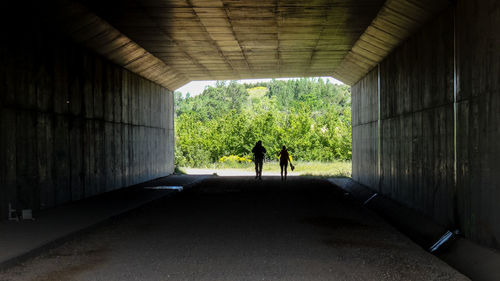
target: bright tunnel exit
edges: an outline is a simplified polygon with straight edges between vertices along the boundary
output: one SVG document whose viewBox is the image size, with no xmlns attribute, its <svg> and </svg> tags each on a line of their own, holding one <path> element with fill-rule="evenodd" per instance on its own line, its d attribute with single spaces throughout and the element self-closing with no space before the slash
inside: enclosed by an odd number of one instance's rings
<svg viewBox="0 0 500 281">
<path fill-rule="evenodd" d="M 197 81 L 189 83 L 175 92 L 175 163 L 177 172 L 192 174 L 216 174 L 222 176 L 255 175 L 256 154 L 251 152 L 257 141 L 261 140 L 265 151 L 262 176 L 280 175 L 282 165 L 287 175 L 351 176 L 351 100 L 350 87 L 330 77 L 306 78 L 253 79 L 230 81 Z M 278 156 L 285 145 L 290 157 L 286 159 Z"/>
</svg>

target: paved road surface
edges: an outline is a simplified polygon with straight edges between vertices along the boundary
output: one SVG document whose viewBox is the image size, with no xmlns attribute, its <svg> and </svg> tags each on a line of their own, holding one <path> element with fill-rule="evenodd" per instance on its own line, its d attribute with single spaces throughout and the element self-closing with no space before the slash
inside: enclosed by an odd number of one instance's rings
<svg viewBox="0 0 500 281">
<path fill-rule="evenodd" d="M 220 176 L 228 177 L 239 176 L 244 176 L 255 177 L 255 171 L 247 171 L 239 169 L 224 169 L 194 168 L 185 168 L 185 172 L 189 175 L 213 175 L 214 173 Z M 274 172 L 264 171 L 263 176 L 279 176 L 282 174 L 279 172 Z M 290 171 L 288 168 L 287 176 L 298 176 L 300 173 Z"/>
<path fill-rule="evenodd" d="M 249 280 L 469 280 L 442 262 L 424 251 L 372 213 L 345 198 L 342 191 L 335 188 L 325 180 L 295 177 L 283 184 L 277 177 L 256 181 L 249 177 L 219 178 L 210 179 L 190 190 L 184 191 L 176 196 L 156 202 L 115 220 L 110 224 L 93 230 L 24 263 L 0 273 L 0 280 Z"/>
</svg>

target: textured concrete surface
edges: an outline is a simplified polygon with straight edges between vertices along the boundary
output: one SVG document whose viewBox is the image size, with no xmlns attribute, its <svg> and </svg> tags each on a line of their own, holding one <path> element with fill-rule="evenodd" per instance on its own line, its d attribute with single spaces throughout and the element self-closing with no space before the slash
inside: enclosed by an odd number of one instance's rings
<svg viewBox="0 0 500 281">
<path fill-rule="evenodd" d="M 480 243 L 500 249 L 500 130 L 500 34 L 496 27 L 500 26 L 500 6 L 497 0 L 484 0 L 482 1 L 460 1 L 457 7 L 457 40 L 457 75 L 458 79 L 457 104 L 457 167 L 458 174 L 457 197 L 460 225 L 461 229 L 467 236 Z"/>
<path fill-rule="evenodd" d="M 22 221 L 18 222 L 6 221 L 0 222 L 0 267 L 6 267 L 44 250 L 62 239 L 67 239 L 68 235 L 72 235 L 93 226 L 106 221 L 113 217 L 134 209 L 158 199 L 179 193 L 172 190 L 155 190 L 147 189 L 143 187 L 171 185 L 182 186 L 189 188 L 195 184 L 207 178 L 206 176 L 193 176 L 181 175 L 179 176 L 170 176 L 143 183 L 132 187 L 111 192 L 64 206 L 41 212 L 35 217 L 35 221 Z"/>
<path fill-rule="evenodd" d="M 425 250 L 429 249 L 449 230 L 431 220 L 420 212 L 414 210 L 407 207 L 400 203 L 374 191 L 367 187 L 349 178 L 328 178 L 329 181 L 343 190 L 365 207 L 373 211 L 390 223 L 400 231 L 411 239 Z"/>
<path fill-rule="evenodd" d="M 379 181 L 379 176 L 377 163 L 378 143 L 378 100 L 378 69 L 376 68 L 355 85 L 351 88 L 352 132 L 352 163 L 352 178 L 365 185 L 378 189 Z"/>
<path fill-rule="evenodd" d="M 327 179 L 332 183 L 341 188 L 365 207 L 375 212 L 389 222 L 399 230 L 425 249 L 430 249 L 448 230 L 433 221 L 419 212 L 411 209 L 370 189 L 349 178 L 343 178 L 340 177 Z M 490 248 L 482 246 L 469 240 L 464 238 L 460 235 L 455 235 L 438 247 L 433 253 L 438 257 L 453 267 L 473 280 L 492 281 L 497 281 L 500 277 L 500 252 Z"/>
<path fill-rule="evenodd" d="M 24 23 L 18 26 L 1 25 L 0 29 L 6 39 L 0 47 L 0 142 L 0 220 L 6 219 L 9 201 L 17 209 L 29 208 L 35 210 L 48 208 L 173 173 L 173 95 L 166 89 L 104 60 L 100 57 L 74 45 L 37 17 L 30 17 L 28 8 Z"/>
<path fill-rule="evenodd" d="M 343 191 L 334 187 L 327 180 L 294 177 L 284 185 L 277 177 L 264 177 L 262 181 L 256 181 L 249 177 L 216 178 L 206 180 L 201 184 L 174 197 L 162 200 L 117 219 L 113 223 L 76 238 L 33 259 L 0 273 L 0 280 L 469 280 L 435 257 L 424 251 L 371 212 L 346 198 Z"/>
<path fill-rule="evenodd" d="M 499 34 L 494 27 L 500 25 L 500 7 L 495 0 L 480 1 L 457 1 L 455 7 L 451 7 L 410 38 L 380 63 L 380 77 L 376 68 L 352 88 L 353 160 L 353 178 L 376 191 L 426 215 L 446 228 L 459 230 L 472 240 L 486 246 L 500 249 L 500 176 L 498 172 L 500 155 L 500 81 Z M 380 95 L 380 102 L 376 103 L 376 95 Z"/>
<path fill-rule="evenodd" d="M 470 277 L 472 280 L 491 281 L 496 281 L 500 279 L 500 267 L 498 266 L 500 263 L 500 252 L 493 249 L 480 246 L 478 244 L 474 243 L 467 239 L 459 238 L 445 251 L 440 252 L 437 256 L 449 264 L 458 269 L 463 273 Z"/>
</svg>

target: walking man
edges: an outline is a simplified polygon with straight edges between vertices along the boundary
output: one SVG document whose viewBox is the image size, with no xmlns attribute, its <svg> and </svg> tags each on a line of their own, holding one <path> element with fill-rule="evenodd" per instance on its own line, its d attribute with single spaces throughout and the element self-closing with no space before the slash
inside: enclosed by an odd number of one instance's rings
<svg viewBox="0 0 500 281">
<path fill-rule="evenodd" d="M 262 141 L 259 140 L 254 147 L 253 146 L 252 152 L 254 155 L 255 169 L 256 173 L 256 177 L 255 178 L 261 179 L 264 156 L 266 152 L 266 150 L 262 145 Z"/>
</svg>

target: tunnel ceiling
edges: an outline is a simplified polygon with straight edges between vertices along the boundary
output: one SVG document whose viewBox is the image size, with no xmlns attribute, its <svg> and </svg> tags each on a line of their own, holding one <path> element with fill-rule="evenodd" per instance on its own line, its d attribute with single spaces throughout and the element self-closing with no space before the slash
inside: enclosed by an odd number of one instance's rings
<svg viewBox="0 0 500 281">
<path fill-rule="evenodd" d="M 162 0 L 110 1 L 81 0 L 80 2 L 62 1 L 59 8 L 67 30 L 74 39 L 122 66 L 172 90 L 192 80 L 215 80 L 282 77 L 332 76 L 348 84 L 355 83 L 377 64 L 396 46 L 438 12 L 449 5 L 448 1 L 416 0 L 315 0 L 309 1 L 269 0 L 178 0 L 168 1 Z"/>
</svg>

